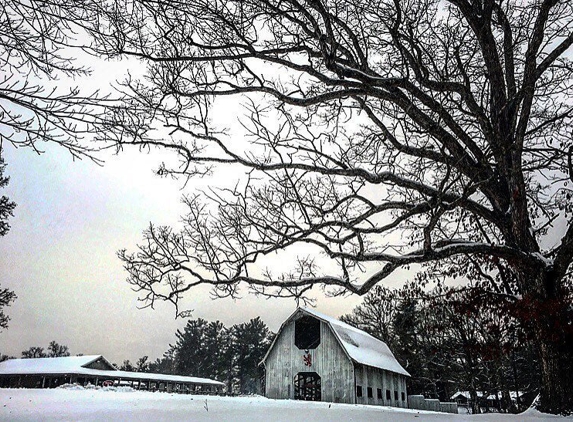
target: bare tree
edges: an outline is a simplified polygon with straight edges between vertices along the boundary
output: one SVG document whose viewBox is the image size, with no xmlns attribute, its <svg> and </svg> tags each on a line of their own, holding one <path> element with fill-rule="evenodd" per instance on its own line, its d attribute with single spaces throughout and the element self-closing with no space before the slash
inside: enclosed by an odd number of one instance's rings
<svg viewBox="0 0 573 422">
<path fill-rule="evenodd" d="M 45 352 L 43 347 L 36 346 L 32 346 L 27 350 L 22 351 L 22 358 L 26 359 L 31 358 L 45 358 L 48 356 Z"/>
<path fill-rule="evenodd" d="M 340 320 L 356 327 L 378 338 L 386 343 L 390 346 L 391 350 L 395 350 L 396 340 L 396 333 L 394 327 L 395 320 L 403 299 L 399 294 L 397 290 L 390 289 L 380 285 L 377 285 L 365 295 L 362 303 L 354 309 L 351 314 L 343 315 Z"/>
<path fill-rule="evenodd" d="M 3 71 L 0 77 L 0 146 L 6 141 L 17 147 L 32 147 L 38 154 L 42 152 L 44 142 L 54 143 L 64 147 L 76 158 L 88 157 L 97 162 L 102 161 L 92 153 L 98 148 L 85 140 L 97 137 L 105 120 L 107 98 L 95 92 L 86 93 L 76 86 L 78 79 L 90 77 L 91 71 L 78 57 L 85 33 L 82 28 L 90 17 L 78 2 L 67 0 L 31 1 L 7 0 L 0 4 L 0 65 Z"/>
<path fill-rule="evenodd" d="M 132 56 L 147 64 L 147 78 L 126 80 L 123 91 L 130 96 L 117 122 L 123 141 L 142 146 L 164 146 L 177 151 L 183 164 L 177 168 L 161 167 L 160 173 L 189 177 L 243 166 L 251 176 L 235 189 L 209 192 L 185 199 L 189 209 L 183 231 L 150 226 L 137 253 L 120 252 L 132 285 L 144 293 L 142 298 L 151 307 L 156 299 L 178 303 L 185 292 L 200 284 L 213 284 L 216 295 L 236 295 L 239 284 L 246 283 L 255 293 L 302 298 L 314 284 L 361 294 L 413 263 L 441 274 L 460 275 L 473 271 L 491 293 L 507 295 L 522 308 L 521 319 L 534 332 L 542 364 L 542 408 L 552 412 L 573 411 L 573 346 L 570 267 L 573 256 L 571 113 L 572 65 L 567 55 L 573 41 L 573 3 L 566 0 L 449 0 L 243 0 L 182 2 L 119 0 L 100 7 L 94 50 L 110 56 Z M 229 111 L 222 103 L 236 97 L 242 102 L 244 134 L 226 132 L 213 123 L 212 113 Z M 294 250 L 293 270 L 281 275 L 265 269 L 268 257 L 278 252 L 288 260 Z"/>
</svg>

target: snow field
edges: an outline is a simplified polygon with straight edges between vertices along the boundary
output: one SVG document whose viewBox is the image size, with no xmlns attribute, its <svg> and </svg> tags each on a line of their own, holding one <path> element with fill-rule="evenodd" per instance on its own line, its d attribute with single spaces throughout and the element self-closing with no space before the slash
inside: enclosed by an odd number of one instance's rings
<svg viewBox="0 0 573 422">
<path fill-rule="evenodd" d="M 502 415 L 498 414 L 478 415 L 456 415 L 376 406 L 337 404 L 321 402 L 307 402 L 284 400 L 271 400 L 259 396 L 241 397 L 198 396 L 128 390 L 59 388 L 55 389 L 0 389 L 0 421 L 18 422 L 23 421 L 208 421 L 250 422 L 291 421 L 333 422 L 344 421 L 389 421 L 394 422 L 417 421 L 471 421 L 516 422 L 573 421 L 573 417 L 565 417 L 545 415 L 533 410 L 520 415 Z"/>
</svg>

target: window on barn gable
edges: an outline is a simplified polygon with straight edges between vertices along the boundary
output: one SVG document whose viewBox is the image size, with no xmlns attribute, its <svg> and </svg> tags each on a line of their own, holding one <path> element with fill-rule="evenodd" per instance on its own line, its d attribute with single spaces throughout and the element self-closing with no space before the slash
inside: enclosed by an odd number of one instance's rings
<svg viewBox="0 0 573 422">
<path fill-rule="evenodd" d="M 361 397 L 363 396 L 362 387 L 363 386 L 356 386 L 356 393 L 357 397 Z"/>
<path fill-rule="evenodd" d="M 398 399 L 398 391 L 394 390 L 394 397 L 397 402 Z"/>
<path fill-rule="evenodd" d="M 390 390 L 387 389 L 386 392 L 386 400 L 391 400 L 391 394 Z"/>
<path fill-rule="evenodd" d="M 369 398 L 373 398 L 373 392 L 372 387 L 367 387 L 367 397 Z"/>
<path fill-rule="evenodd" d="M 315 349 L 320 343 L 320 321 L 315 318 L 308 316 L 304 316 L 295 321 L 295 344 L 298 348 L 303 350 L 308 349 Z"/>
<path fill-rule="evenodd" d="M 381 400 L 382 399 L 383 399 L 382 393 L 382 389 L 378 388 L 377 391 L 377 398 Z"/>
<path fill-rule="evenodd" d="M 404 401 L 406 400 L 405 395 L 405 394 L 403 391 L 401 394 L 401 400 Z"/>
</svg>

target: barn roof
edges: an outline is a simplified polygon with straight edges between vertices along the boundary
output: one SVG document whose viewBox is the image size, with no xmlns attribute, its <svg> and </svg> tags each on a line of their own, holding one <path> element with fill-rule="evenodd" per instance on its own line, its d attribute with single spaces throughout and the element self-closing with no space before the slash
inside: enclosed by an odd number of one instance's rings
<svg viewBox="0 0 573 422">
<path fill-rule="evenodd" d="M 312 316 L 326 323 L 335 335 L 342 347 L 350 358 L 357 363 L 389 371 L 407 376 L 411 376 L 400 364 L 396 359 L 386 344 L 382 341 L 357 328 L 351 326 L 334 318 L 308 308 L 300 307 L 282 324 L 281 329 L 296 316 L 302 313 Z"/>
<path fill-rule="evenodd" d="M 210 379 L 186 376 L 151 373 L 121 371 L 114 368 L 112 364 L 101 355 L 92 355 L 88 356 L 78 356 L 47 358 L 17 359 L 10 359 L 0 363 L 0 375 L 76 375 L 115 379 L 163 381 L 185 383 L 217 385 L 218 386 L 225 386 L 221 382 Z M 107 370 L 90 368 L 89 365 L 97 361 L 102 361 L 110 368 Z"/>
</svg>

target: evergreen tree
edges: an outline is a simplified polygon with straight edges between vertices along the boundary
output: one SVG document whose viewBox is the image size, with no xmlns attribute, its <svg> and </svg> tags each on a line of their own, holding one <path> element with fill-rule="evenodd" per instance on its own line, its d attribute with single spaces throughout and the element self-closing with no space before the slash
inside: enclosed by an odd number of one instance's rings
<svg viewBox="0 0 573 422">
<path fill-rule="evenodd" d="M 272 340 L 272 333 L 261 319 L 257 317 L 246 323 L 235 325 L 231 328 L 232 336 L 233 366 L 236 383 L 236 389 L 240 394 L 261 393 L 261 385 L 260 381 L 263 374 L 262 369 L 259 365 L 267 351 Z"/>
<path fill-rule="evenodd" d="M 0 362 L 2 362 L 9 359 L 14 359 L 14 357 L 0 353 Z"/>
<path fill-rule="evenodd" d="M 483 392 L 487 395 L 498 395 L 498 411 L 518 411 L 531 401 L 539 390 L 538 362 L 534 351 L 517 319 L 512 318 L 512 310 L 508 307 L 505 295 L 485 296 L 478 290 L 438 287 L 430 292 L 406 287 L 392 292 L 378 287 L 365 296 L 363 303 L 341 319 L 348 323 L 364 330 L 387 343 L 397 359 L 412 376 L 408 382 L 409 394 L 422 394 L 427 397 L 447 400 L 458 390 L 468 391 L 471 397 L 473 413 L 480 412 L 479 394 Z M 510 400 L 517 390 L 521 392 L 520 404 Z"/>
<path fill-rule="evenodd" d="M 10 226 L 7 221 L 9 217 L 13 216 L 13 211 L 16 205 L 13 201 L 10 201 L 8 197 L 2 195 L 0 198 L 0 237 L 6 235 L 10 228 Z M 0 146 L 0 188 L 5 188 L 9 181 L 9 177 L 3 175 L 6 165 L 2 156 L 2 150 Z"/>
<path fill-rule="evenodd" d="M 147 355 L 138 359 L 135 365 L 135 371 L 138 372 L 149 372 L 150 362 L 148 362 L 148 357 Z"/>
<path fill-rule="evenodd" d="M 204 368 L 205 354 L 202 347 L 205 328 L 208 323 L 206 320 L 200 318 L 195 320 L 189 320 L 182 331 L 177 329 L 176 335 L 177 341 L 175 345 L 171 346 L 174 350 L 175 354 L 175 366 L 177 373 L 184 375 L 188 375 L 201 377 L 204 376 Z"/>
<path fill-rule="evenodd" d="M 122 364 L 118 369 L 122 371 L 135 372 L 136 372 L 136 369 L 130 361 L 131 360 L 124 360 Z"/>
<path fill-rule="evenodd" d="M 0 198 L 0 237 L 1 237 L 7 234 L 10 227 L 7 221 L 9 217 L 13 215 L 13 211 L 16 205 L 13 201 L 10 201 L 8 197 L 2 195 Z M 6 288 L 0 288 L 0 332 L 8 327 L 9 317 L 4 313 L 3 308 L 10 305 L 16 298 L 16 294 L 12 291 Z M 0 188 L 6 187 L 9 181 L 9 177 L 3 176 L 4 170 L 6 166 L 2 157 L 2 149 L 0 146 Z"/>
<path fill-rule="evenodd" d="M 155 373 L 166 374 L 174 374 L 178 373 L 176 369 L 175 358 L 175 350 L 173 346 L 169 346 L 171 347 L 165 352 L 161 358 L 158 358 L 153 362 L 149 364 L 149 372 Z"/>
<path fill-rule="evenodd" d="M 195 320 L 189 320 L 183 330 L 184 331 L 177 330 L 176 334 L 177 342 L 173 347 L 175 351 L 175 366 L 178 374 L 210 378 L 226 378 L 226 372 L 229 366 L 226 361 L 227 357 L 226 351 L 229 343 L 227 330 L 220 321 L 210 322 L 200 318 Z"/>
<path fill-rule="evenodd" d="M 65 357 L 70 356 L 70 354 L 68 346 L 58 344 L 57 342 L 53 341 L 51 341 L 48 347 L 48 350 L 47 357 Z"/>
</svg>

